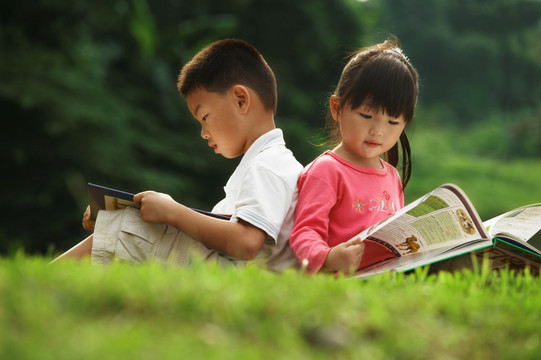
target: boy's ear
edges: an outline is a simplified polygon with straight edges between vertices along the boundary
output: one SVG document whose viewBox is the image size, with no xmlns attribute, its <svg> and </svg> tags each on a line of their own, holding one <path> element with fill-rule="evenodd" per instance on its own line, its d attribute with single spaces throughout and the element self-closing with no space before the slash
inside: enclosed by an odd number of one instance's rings
<svg viewBox="0 0 541 360">
<path fill-rule="evenodd" d="M 236 107 L 243 113 L 245 113 L 248 109 L 250 105 L 251 101 L 251 94 L 248 88 L 242 85 L 236 85 L 232 87 L 232 92 Z"/>
<path fill-rule="evenodd" d="M 335 95 L 330 96 L 329 107 L 332 117 L 335 121 L 339 121 L 339 116 L 338 116 L 340 104 L 340 102 L 337 96 Z"/>
</svg>

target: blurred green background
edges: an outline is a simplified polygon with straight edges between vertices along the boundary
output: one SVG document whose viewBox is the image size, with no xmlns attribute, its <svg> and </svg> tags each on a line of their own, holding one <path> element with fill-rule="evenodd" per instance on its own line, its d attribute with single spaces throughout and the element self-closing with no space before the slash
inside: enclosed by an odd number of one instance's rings
<svg viewBox="0 0 541 360">
<path fill-rule="evenodd" d="M 238 0 L 224 1 L 72 0 L 22 0 L 0 4 L 0 105 L 2 149 L 0 254 L 11 254 L 22 247 L 28 253 L 61 252 L 88 235 L 79 225 L 87 202 L 87 181 L 134 192 L 150 189 L 165 192 L 189 206 L 208 209 L 223 196 L 222 187 L 238 162 L 215 156 L 199 137 L 200 131 L 175 87 L 179 69 L 200 49 L 214 40 L 232 37 L 241 38 L 256 46 L 276 73 L 279 96 L 276 124 L 285 130 L 287 144 L 304 165 L 324 150 L 312 144 L 321 136 L 327 99 L 350 51 L 396 35 L 420 75 L 421 90 L 415 123 L 408 129 L 413 147 L 413 175 L 405 194 L 408 203 L 444 182 L 455 182 L 467 192 L 484 220 L 519 205 L 541 201 L 541 0 L 374 0 L 364 1 L 342 0 Z"/>
</svg>

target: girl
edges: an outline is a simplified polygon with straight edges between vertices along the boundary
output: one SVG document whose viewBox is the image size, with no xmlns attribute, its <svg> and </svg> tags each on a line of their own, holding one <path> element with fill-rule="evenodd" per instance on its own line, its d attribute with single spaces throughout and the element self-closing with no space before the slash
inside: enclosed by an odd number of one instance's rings
<svg viewBox="0 0 541 360">
<path fill-rule="evenodd" d="M 327 120 L 327 126 L 334 149 L 323 153 L 304 169 L 298 181 L 299 197 L 296 207 L 295 222 L 290 238 L 290 245 L 298 260 L 310 272 L 315 273 L 321 270 L 332 272 L 350 272 L 393 256 L 386 248 L 369 240 L 346 242 L 358 233 L 391 215 L 404 205 L 403 192 L 411 173 L 411 151 L 404 128 L 412 120 L 418 92 L 418 74 L 402 51 L 398 39 L 394 38 L 382 43 L 357 51 L 344 68 L 335 92 L 330 98 Z M 396 168 L 401 157 L 401 179 Z"/>
</svg>

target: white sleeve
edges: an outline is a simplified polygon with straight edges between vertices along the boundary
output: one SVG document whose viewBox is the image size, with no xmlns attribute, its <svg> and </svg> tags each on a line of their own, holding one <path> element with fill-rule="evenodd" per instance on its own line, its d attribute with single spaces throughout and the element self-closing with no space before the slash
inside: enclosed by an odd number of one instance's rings
<svg viewBox="0 0 541 360">
<path fill-rule="evenodd" d="M 247 171 L 242 182 L 242 187 L 238 193 L 233 219 L 239 218 L 261 229 L 271 238 L 276 242 L 278 235 L 289 209 L 295 189 L 291 187 L 286 180 L 271 170 L 264 166 L 254 166 Z"/>
</svg>

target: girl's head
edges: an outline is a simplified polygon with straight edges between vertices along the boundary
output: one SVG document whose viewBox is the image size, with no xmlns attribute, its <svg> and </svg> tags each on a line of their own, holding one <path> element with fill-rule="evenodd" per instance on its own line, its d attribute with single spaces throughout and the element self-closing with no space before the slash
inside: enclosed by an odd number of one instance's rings
<svg viewBox="0 0 541 360">
<path fill-rule="evenodd" d="M 339 81 L 332 97 L 338 100 L 338 112 L 348 109 L 358 109 L 361 105 L 368 106 L 372 111 L 385 113 L 389 116 L 397 118 L 403 116 L 406 125 L 413 119 L 418 93 L 418 74 L 401 50 L 399 42 L 395 37 L 380 44 L 361 49 L 353 54 L 343 70 Z M 402 181 L 405 188 L 411 173 L 411 153 L 409 143 L 405 132 L 403 130 L 396 145 L 384 154 L 384 159 L 394 166 L 398 165 L 400 154 L 398 143 L 401 143 L 402 163 Z M 331 143 L 338 145 L 342 139 L 339 122 L 333 119 L 330 109 L 327 116 L 327 125 Z"/>
</svg>

